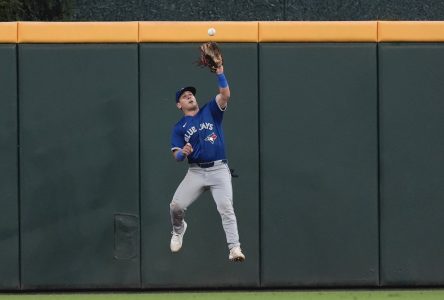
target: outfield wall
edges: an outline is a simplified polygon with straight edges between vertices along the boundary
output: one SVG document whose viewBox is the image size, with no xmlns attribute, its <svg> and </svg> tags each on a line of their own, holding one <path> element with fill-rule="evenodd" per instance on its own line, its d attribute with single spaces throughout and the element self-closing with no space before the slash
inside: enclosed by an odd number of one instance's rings
<svg viewBox="0 0 444 300">
<path fill-rule="evenodd" d="M 0 24 L 1 89 L 0 94 L 1 181 L 0 264 L 0 290 L 210 288 L 341 287 L 381 287 L 444 286 L 443 240 L 444 150 L 443 58 L 444 22 L 179 22 L 61 23 L 15 22 Z M 217 93 L 217 82 L 213 74 L 196 66 L 199 44 L 210 39 L 220 43 L 232 95 L 224 123 L 229 162 L 238 177 L 233 178 L 234 200 L 242 245 L 248 259 L 243 264 L 230 264 L 220 217 L 208 192 L 187 211 L 189 229 L 180 254 L 170 254 L 169 202 L 187 167 L 171 159 L 169 140 L 172 126 L 181 116 L 174 104 L 174 92 L 181 86 L 196 84 L 201 105 Z M 217 35 L 209 38 L 207 28 L 216 27 Z"/>
</svg>

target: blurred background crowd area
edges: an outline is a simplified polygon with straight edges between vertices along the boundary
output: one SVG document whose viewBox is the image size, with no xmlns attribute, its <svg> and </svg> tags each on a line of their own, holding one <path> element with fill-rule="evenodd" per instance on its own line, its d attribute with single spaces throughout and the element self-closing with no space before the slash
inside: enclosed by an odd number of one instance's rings
<svg viewBox="0 0 444 300">
<path fill-rule="evenodd" d="M 274 21 L 319 21 L 348 20 L 352 21 L 367 20 L 444 20 L 444 1 L 440 0 L 241 0 L 226 0 L 222 1 L 210 0 L 104 0 L 0 0 L 0 21 L 200 21 L 204 20 L 211 21 Z"/>
</svg>

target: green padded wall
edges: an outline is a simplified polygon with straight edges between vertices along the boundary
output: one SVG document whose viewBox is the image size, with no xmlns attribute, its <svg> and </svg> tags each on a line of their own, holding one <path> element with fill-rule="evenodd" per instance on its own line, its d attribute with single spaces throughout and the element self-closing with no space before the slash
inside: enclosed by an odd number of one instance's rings
<svg viewBox="0 0 444 300">
<path fill-rule="evenodd" d="M 138 52 L 136 44 L 44 45 L 19 44 L 19 76 L 21 165 L 21 259 L 22 285 L 24 289 L 58 288 L 103 288 L 140 287 L 139 228 L 139 206 L 138 93 Z"/>
<path fill-rule="evenodd" d="M 2 214 L 0 225 L 0 289 L 17 289 L 19 286 L 19 244 L 18 193 L 17 142 L 17 96 L 16 45 L 1 44 L 0 47 L 0 153 L 0 189 L 1 193 L 0 202 L 0 210 Z"/>
<path fill-rule="evenodd" d="M 228 250 L 219 214 L 209 192 L 203 195 L 188 209 L 186 218 L 188 225 L 182 250 L 173 256 L 169 248 L 171 228 L 169 213 L 169 205 L 176 188 L 184 177 L 187 169 L 187 163 L 176 163 L 170 152 L 170 136 L 173 125 L 183 116 L 175 105 L 175 92 L 181 87 L 188 85 L 196 85 L 198 102 L 202 105 L 219 92 L 216 77 L 206 69 L 200 69 L 195 64 L 199 55 L 198 44 L 140 44 L 141 124 L 141 144 L 142 248 L 142 284 L 144 288 L 237 287 L 257 287 L 259 283 L 259 242 L 258 143 L 257 44 L 221 44 L 225 63 L 225 71 L 232 93 L 228 109 L 224 117 L 224 128 L 229 164 L 240 177 L 233 178 L 234 206 L 238 221 L 241 242 L 247 258 L 241 265 L 228 262 Z"/>
<path fill-rule="evenodd" d="M 264 287 L 335 286 L 376 286 L 378 282 L 378 215 L 377 180 L 377 109 L 376 44 L 336 44 L 332 43 L 278 44 L 264 44 L 260 44 L 260 89 L 261 209 L 261 253 L 262 283 Z"/>
<path fill-rule="evenodd" d="M 444 285 L 444 238 L 443 234 L 444 222 L 444 108 L 444 45 L 428 43 L 421 44 L 397 43 L 385 43 L 379 45 L 379 56 L 381 152 L 381 283 L 386 286 Z"/>
</svg>

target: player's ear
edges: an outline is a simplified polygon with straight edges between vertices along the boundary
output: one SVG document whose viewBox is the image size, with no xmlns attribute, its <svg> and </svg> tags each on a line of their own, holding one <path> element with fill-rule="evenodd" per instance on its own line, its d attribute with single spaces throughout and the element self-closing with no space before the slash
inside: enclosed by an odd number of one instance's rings
<svg viewBox="0 0 444 300">
<path fill-rule="evenodd" d="M 180 103 L 176 103 L 177 108 L 180 110 L 182 109 L 181 106 L 181 104 Z"/>
</svg>

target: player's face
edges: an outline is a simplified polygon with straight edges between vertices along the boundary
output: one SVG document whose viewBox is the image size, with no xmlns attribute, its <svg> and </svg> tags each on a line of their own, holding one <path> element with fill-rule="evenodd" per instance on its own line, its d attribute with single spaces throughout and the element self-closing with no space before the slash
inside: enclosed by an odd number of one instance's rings
<svg viewBox="0 0 444 300">
<path fill-rule="evenodd" d="M 179 100 L 178 107 L 184 111 L 184 112 L 189 111 L 193 111 L 197 109 L 198 108 L 198 104 L 196 99 L 194 95 L 190 91 L 186 91 L 180 96 Z"/>
</svg>

